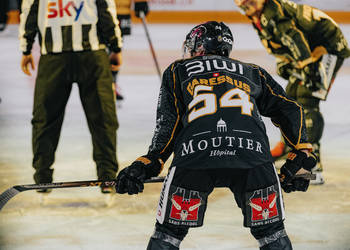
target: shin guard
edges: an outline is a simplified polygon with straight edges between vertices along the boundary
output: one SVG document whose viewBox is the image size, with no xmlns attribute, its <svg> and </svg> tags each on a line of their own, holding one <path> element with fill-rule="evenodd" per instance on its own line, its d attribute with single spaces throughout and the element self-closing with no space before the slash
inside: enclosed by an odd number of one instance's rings
<svg viewBox="0 0 350 250">
<path fill-rule="evenodd" d="M 179 245 L 180 247 L 181 240 L 180 240 L 165 233 L 157 231 L 155 231 L 153 235 L 152 235 L 147 247 L 147 250 L 179 250 Z"/>
<path fill-rule="evenodd" d="M 275 234 L 259 239 L 258 241 L 260 249 L 261 250 L 292 250 L 292 245 L 285 231 L 286 230 L 279 230 L 281 231 L 277 231 Z"/>
</svg>

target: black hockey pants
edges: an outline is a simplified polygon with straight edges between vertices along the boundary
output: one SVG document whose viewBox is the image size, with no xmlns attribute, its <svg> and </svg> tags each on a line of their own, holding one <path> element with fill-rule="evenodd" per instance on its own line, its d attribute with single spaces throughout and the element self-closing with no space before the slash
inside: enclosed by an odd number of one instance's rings
<svg viewBox="0 0 350 250">
<path fill-rule="evenodd" d="M 107 53 L 103 50 L 97 51 L 71 52 L 43 55 L 40 58 L 35 87 L 32 126 L 33 166 L 36 171 L 34 178 L 36 183 L 51 182 L 53 170 L 49 168 L 53 164 L 62 126 L 66 105 L 71 92 L 73 83 L 76 82 L 79 89 L 80 98 L 85 114 L 90 132 L 92 136 L 93 152 L 93 158 L 97 166 L 97 174 L 99 179 L 105 179 L 114 178 L 118 169 L 116 154 L 116 131 L 118 127 L 115 104 L 115 96 L 112 85 L 112 77 Z M 75 143 L 71 143 L 71 151 L 74 151 Z"/>
<path fill-rule="evenodd" d="M 244 218 L 244 225 L 251 228 L 251 233 L 257 240 L 261 249 L 271 250 L 278 249 L 292 249 L 290 242 L 284 228 L 283 220 L 284 216 L 282 198 L 276 171 L 271 163 L 266 164 L 250 169 L 217 169 L 199 170 L 173 167 L 170 170 L 167 178 L 163 185 L 160 203 L 165 210 L 157 210 L 165 216 L 161 216 L 162 220 L 157 216 L 157 221 L 155 227 L 155 231 L 150 240 L 148 246 L 147 250 L 175 250 L 179 249 L 181 242 L 187 234 L 190 226 L 178 225 L 185 222 L 187 218 L 177 219 L 171 211 L 177 209 L 184 213 L 193 211 L 186 204 L 194 205 L 192 198 L 200 198 L 203 207 L 199 206 L 198 215 L 198 220 L 201 220 L 202 211 L 206 209 L 206 200 L 205 194 L 209 195 L 215 187 L 228 187 L 233 193 L 237 204 L 242 210 Z M 182 189 L 183 198 L 185 199 L 183 207 L 179 197 L 178 188 Z M 261 214 L 260 206 L 264 207 L 263 210 L 268 212 L 264 218 L 260 218 Z M 175 208 L 172 207 L 175 202 L 179 202 Z M 194 194 L 196 191 L 200 192 L 199 196 Z M 185 195 L 190 193 L 190 197 Z M 197 217 L 192 214 L 192 217 Z"/>
</svg>

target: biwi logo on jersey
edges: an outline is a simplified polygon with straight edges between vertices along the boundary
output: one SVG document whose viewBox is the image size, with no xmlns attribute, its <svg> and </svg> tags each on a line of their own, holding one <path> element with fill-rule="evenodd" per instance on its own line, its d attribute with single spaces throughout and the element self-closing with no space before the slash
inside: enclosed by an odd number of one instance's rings
<svg viewBox="0 0 350 250">
<path fill-rule="evenodd" d="M 64 6 L 63 0 L 56 0 L 58 1 L 49 2 L 47 6 L 48 12 L 48 17 L 49 19 L 58 17 L 62 19 L 65 15 L 72 16 L 73 11 L 75 11 L 75 16 L 74 21 L 77 21 L 79 17 L 84 5 L 84 1 L 81 1 L 79 7 L 73 2 L 75 1 L 68 1 Z"/>
</svg>

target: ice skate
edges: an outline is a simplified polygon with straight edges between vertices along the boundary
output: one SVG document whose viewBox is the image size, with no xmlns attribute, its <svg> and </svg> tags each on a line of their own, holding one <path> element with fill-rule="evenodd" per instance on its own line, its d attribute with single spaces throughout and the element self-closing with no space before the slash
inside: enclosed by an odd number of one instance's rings
<svg viewBox="0 0 350 250">
<path fill-rule="evenodd" d="M 113 193 L 114 189 L 113 191 L 113 187 L 109 187 L 103 186 L 101 188 L 101 192 L 104 194 L 108 194 Z"/>
<path fill-rule="evenodd" d="M 116 83 L 115 84 L 115 96 L 117 101 L 121 101 L 124 100 L 124 96 L 121 94 L 121 90 L 120 86 Z"/>
<path fill-rule="evenodd" d="M 119 101 L 125 100 L 124 99 L 123 95 L 121 95 L 121 94 L 117 89 L 116 94 L 116 100 Z"/>
<path fill-rule="evenodd" d="M 101 193 L 104 194 L 105 198 L 105 205 L 106 207 L 110 207 L 114 204 L 115 196 L 115 192 L 113 187 L 101 187 Z"/>
<path fill-rule="evenodd" d="M 312 171 L 313 174 L 316 174 L 316 178 L 315 180 L 311 180 L 310 183 L 312 185 L 321 185 L 325 183 L 325 182 L 324 178 L 322 174 L 323 170 L 322 166 L 319 161 L 316 166 Z"/>
<path fill-rule="evenodd" d="M 313 146 L 313 150 L 314 154 L 317 156 L 317 165 L 312 169 L 312 173 L 317 175 L 315 180 L 311 180 L 310 183 L 312 185 L 320 185 L 324 184 L 325 181 L 323 176 L 322 174 L 323 170 L 323 166 L 321 162 L 320 151 L 320 144 L 318 143 L 314 143 Z"/>
</svg>

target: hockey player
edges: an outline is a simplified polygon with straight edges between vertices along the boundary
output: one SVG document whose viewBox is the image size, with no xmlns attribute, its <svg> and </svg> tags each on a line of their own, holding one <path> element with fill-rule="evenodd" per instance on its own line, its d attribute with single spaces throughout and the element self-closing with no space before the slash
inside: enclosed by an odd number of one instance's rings
<svg viewBox="0 0 350 250">
<path fill-rule="evenodd" d="M 76 82 L 79 89 L 80 97 L 85 113 L 92 138 L 93 148 L 93 158 L 96 163 L 98 179 L 103 180 L 109 180 L 115 178 L 118 167 L 116 152 L 116 131 L 118 127 L 115 105 L 115 100 L 112 83 L 113 81 L 110 69 L 110 63 L 120 66 L 122 41 L 120 29 L 116 17 L 116 8 L 113 0 L 77 0 L 68 2 L 39 0 L 23 0 L 19 35 L 20 41 L 20 48 L 23 53 L 21 64 L 22 69 L 25 74 L 30 75 L 29 65 L 34 69 L 34 62 L 31 53 L 33 42 L 38 33 L 41 52 L 35 86 L 32 125 L 33 166 L 35 170 L 34 179 L 36 183 L 48 183 L 52 182 L 53 169 L 51 167 L 54 162 L 55 153 L 58 143 L 66 105 L 71 92 L 73 82 Z M 101 192 L 111 192 L 111 188 L 103 187 Z M 106 45 L 112 52 L 109 59 L 106 51 Z"/>
<path fill-rule="evenodd" d="M 150 240 L 147 249 L 152 250 L 164 249 L 173 250 L 178 249 L 189 228 L 202 226 L 208 197 L 215 187 L 227 187 L 233 192 L 236 201 L 244 216 L 244 227 L 251 227 L 251 233 L 257 240 L 261 249 L 293 249 L 284 227 L 284 210 L 280 182 L 272 161 L 266 129 L 260 115 L 271 117 L 272 121 L 280 127 L 289 145 L 293 149 L 281 172 L 282 187 L 286 192 L 307 190 L 310 181 L 294 175 L 302 169 L 311 170 L 317 162 L 309 150 L 313 147 L 307 142 L 302 107 L 294 101 L 288 98 L 283 90 L 265 70 L 258 66 L 249 64 L 229 58 L 234 38 L 229 28 L 223 23 L 212 21 L 194 27 L 186 37 L 184 44 L 184 51 L 189 54 L 189 58 L 176 61 L 167 68 L 164 73 L 158 101 L 156 127 L 148 153 L 140 157 L 118 174 L 116 189 L 118 193 L 136 194 L 143 191 L 143 180 L 160 174 L 164 163 L 173 152 L 174 157 L 160 195 L 155 231 Z"/>
<path fill-rule="evenodd" d="M 146 15 L 148 14 L 149 10 L 148 2 L 143 0 L 114 0 L 118 10 L 117 16 L 121 30 L 122 37 L 126 35 L 130 35 L 131 33 L 131 15 L 132 1 L 134 8 L 135 14 L 137 17 L 141 17 L 140 14 L 142 12 Z M 124 98 L 121 94 L 119 89 L 117 85 L 117 76 L 119 71 L 119 67 L 112 66 L 112 73 L 116 87 L 116 96 L 117 100 L 123 100 Z"/>
<path fill-rule="evenodd" d="M 131 16 L 132 2 L 134 7 L 135 15 L 140 18 L 140 14 L 141 10 L 146 16 L 148 14 L 149 10 L 148 2 L 144 0 L 115 0 L 115 4 L 116 4 L 118 10 L 118 14 L 117 17 L 120 23 L 120 27 L 121 29 L 122 35 L 130 35 L 131 33 Z"/>
<path fill-rule="evenodd" d="M 307 5 L 297 4 L 291 1 L 285 0 L 235 0 L 235 2 L 251 20 L 254 28 L 257 32 L 259 37 L 269 53 L 273 55 L 277 58 L 277 74 L 288 80 L 288 84 L 286 88 L 286 92 L 288 96 L 294 99 L 304 107 L 307 132 L 310 143 L 312 143 L 314 151 L 318 158 L 318 163 L 314 171 L 317 176 L 316 180 L 311 182 L 313 184 L 324 184 L 324 179 L 321 173 L 323 169 L 320 158 L 320 142 L 323 132 L 324 122 L 319 105 L 321 100 L 325 101 L 332 84 L 345 58 L 350 57 L 350 51 L 347 43 L 338 25 L 330 17 L 320 10 Z M 279 142 L 272 151 L 272 155 L 276 159 L 283 157 L 289 150 L 285 142 Z"/>
<path fill-rule="evenodd" d="M 9 2 L 8 0 L 2 0 L 4 1 L 0 1 L 0 32 L 4 30 L 5 30 L 7 23 L 7 18 L 8 20 L 7 14 Z"/>
</svg>

